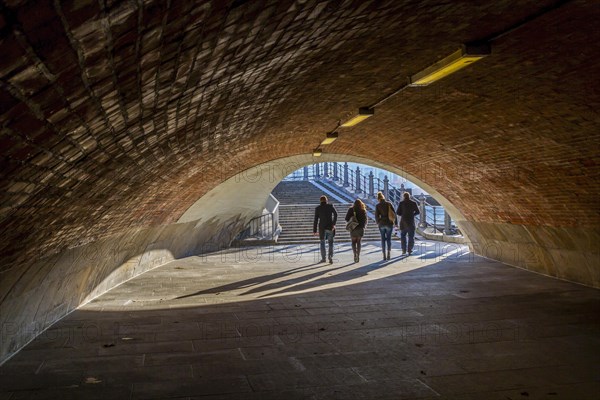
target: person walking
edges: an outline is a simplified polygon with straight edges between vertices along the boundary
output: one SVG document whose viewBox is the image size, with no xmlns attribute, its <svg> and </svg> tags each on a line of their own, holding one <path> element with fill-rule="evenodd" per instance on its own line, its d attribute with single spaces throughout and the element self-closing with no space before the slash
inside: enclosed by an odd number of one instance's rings
<svg viewBox="0 0 600 400">
<path fill-rule="evenodd" d="M 360 199 L 356 199 L 352 207 L 349 208 L 345 219 L 348 223 L 354 216 L 358 224 L 354 229 L 350 231 L 350 234 L 352 242 L 352 248 L 354 256 L 354 262 L 359 262 L 360 253 L 361 249 L 361 240 L 364 235 L 367 224 L 367 219 L 366 206 Z"/>
<path fill-rule="evenodd" d="M 318 233 L 320 241 L 321 262 L 326 262 L 326 254 L 325 241 L 328 241 L 329 247 L 329 263 L 333 264 L 333 240 L 335 233 L 335 227 L 337 220 L 337 212 L 335 208 L 332 204 L 328 204 L 328 198 L 324 195 L 320 197 L 320 205 L 315 208 L 315 213 L 313 227 L 313 235 L 317 236 L 317 225 L 318 227 Z"/>
<path fill-rule="evenodd" d="M 410 194 L 407 192 L 403 192 L 403 200 L 399 203 L 396 214 L 400 218 L 399 227 L 401 234 L 401 240 L 402 254 L 405 255 L 407 251 L 409 255 L 413 252 L 415 231 L 416 229 L 414 217 L 420 213 L 417 203 L 410 199 Z M 407 241 L 407 235 L 408 237 L 408 244 Z"/>
<path fill-rule="evenodd" d="M 390 220 L 390 216 L 394 214 L 393 206 L 388 200 L 387 202 L 382 192 L 377 192 L 378 203 L 375 209 L 375 219 L 380 231 L 381 237 L 381 243 L 383 254 L 383 260 L 389 260 L 391 257 L 391 237 L 395 220 L 395 214 Z M 387 245 L 387 254 L 386 251 L 386 243 Z"/>
</svg>

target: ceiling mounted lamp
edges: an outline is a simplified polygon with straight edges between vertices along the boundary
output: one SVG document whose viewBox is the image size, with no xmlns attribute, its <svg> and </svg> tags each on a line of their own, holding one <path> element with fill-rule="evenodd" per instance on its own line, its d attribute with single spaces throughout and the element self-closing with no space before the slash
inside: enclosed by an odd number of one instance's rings
<svg viewBox="0 0 600 400">
<path fill-rule="evenodd" d="M 328 145 L 334 142 L 338 137 L 338 132 L 329 132 L 326 137 L 321 143 L 321 145 Z"/>
<path fill-rule="evenodd" d="M 481 44 L 463 44 L 460 49 L 448 56 L 409 78 L 409 86 L 413 87 L 420 86 L 426 86 L 471 64 L 491 54 L 491 48 L 489 43 L 483 43 Z"/>
<path fill-rule="evenodd" d="M 374 108 L 363 107 L 359 108 L 359 112 L 360 113 L 339 126 L 343 127 L 351 127 L 356 125 L 366 119 L 374 115 Z"/>
<path fill-rule="evenodd" d="M 322 154 L 322 150 L 318 148 L 314 150 L 313 151 L 313 157 L 320 157 Z"/>
</svg>

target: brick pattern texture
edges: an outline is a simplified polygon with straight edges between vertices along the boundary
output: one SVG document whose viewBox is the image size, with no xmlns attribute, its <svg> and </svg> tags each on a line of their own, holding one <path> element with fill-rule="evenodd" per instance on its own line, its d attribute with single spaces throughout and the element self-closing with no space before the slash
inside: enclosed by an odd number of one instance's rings
<svg viewBox="0 0 600 400">
<path fill-rule="evenodd" d="M 27 260 L 43 257 L 135 228 L 144 228 L 174 223 L 196 199 L 235 173 L 268 160 L 310 152 L 337 123 L 403 85 L 407 77 L 457 49 L 460 43 L 490 37 L 554 2 L 549 0 L 501 0 L 442 2 L 436 0 L 242 1 L 1 0 L 0 5 L 0 267 L 3 273 Z M 537 226 L 599 228 L 600 158 L 600 95 L 595 77 L 600 76 L 600 7 L 595 2 L 582 0 L 568 3 L 493 41 L 493 55 L 429 87 L 408 89 L 376 108 L 376 116 L 353 128 L 340 131 L 340 139 L 326 151 L 359 156 L 396 166 L 432 185 L 456 206 L 470 222 L 508 223 Z"/>
</svg>

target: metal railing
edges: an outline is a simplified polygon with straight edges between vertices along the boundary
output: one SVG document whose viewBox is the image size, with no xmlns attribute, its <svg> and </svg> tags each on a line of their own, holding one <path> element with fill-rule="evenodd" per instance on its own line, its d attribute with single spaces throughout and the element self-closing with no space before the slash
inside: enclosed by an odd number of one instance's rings
<svg viewBox="0 0 600 400">
<path fill-rule="evenodd" d="M 333 182 L 347 191 L 351 195 L 359 197 L 373 208 L 376 203 L 376 194 L 381 191 L 392 204 L 396 205 L 401 201 L 406 190 L 403 185 L 399 188 L 389 183 L 387 175 L 382 180 L 371 172 L 366 176 L 357 165 L 355 171 L 348 167 L 348 163 L 326 162 L 303 167 L 284 178 L 288 181 L 301 180 L 312 180 Z M 441 206 L 430 196 L 422 196 L 416 197 L 411 195 L 411 199 L 417 202 L 420 212 L 415 218 L 421 229 L 432 228 L 437 231 L 449 234 L 459 233 L 457 226 Z"/>
<path fill-rule="evenodd" d="M 259 240 L 275 240 L 281 231 L 281 227 L 279 223 L 279 201 L 271 194 L 270 194 L 264 209 L 263 214 L 250 220 L 244 230 L 238 234 L 235 240 L 239 241 L 251 238 Z"/>
</svg>

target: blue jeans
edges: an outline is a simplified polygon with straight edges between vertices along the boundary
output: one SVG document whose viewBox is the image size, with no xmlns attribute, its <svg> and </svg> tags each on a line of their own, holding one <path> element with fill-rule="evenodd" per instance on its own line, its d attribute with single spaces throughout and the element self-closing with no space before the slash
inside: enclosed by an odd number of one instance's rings
<svg viewBox="0 0 600 400">
<path fill-rule="evenodd" d="M 325 242 L 328 241 L 329 246 L 329 259 L 333 259 L 333 231 L 331 230 L 325 230 L 320 242 L 321 259 L 324 260 L 326 259 L 326 251 Z"/>
<path fill-rule="evenodd" d="M 391 251 L 391 237 L 393 230 L 393 226 L 380 225 L 379 228 L 381 236 L 381 242 L 382 250 L 385 254 L 386 250 L 386 242 L 388 251 Z"/>
<path fill-rule="evenodd" d="M 410 228 L 402 229 L 401 232 L 401 243 L 402 251 L 405 252 L 407 251 L 407 234 L 408 236 L 408 252 L 412 252 L 414 246 L 415 228 L 416 227 L 408 227 Z"/>
</svg>

